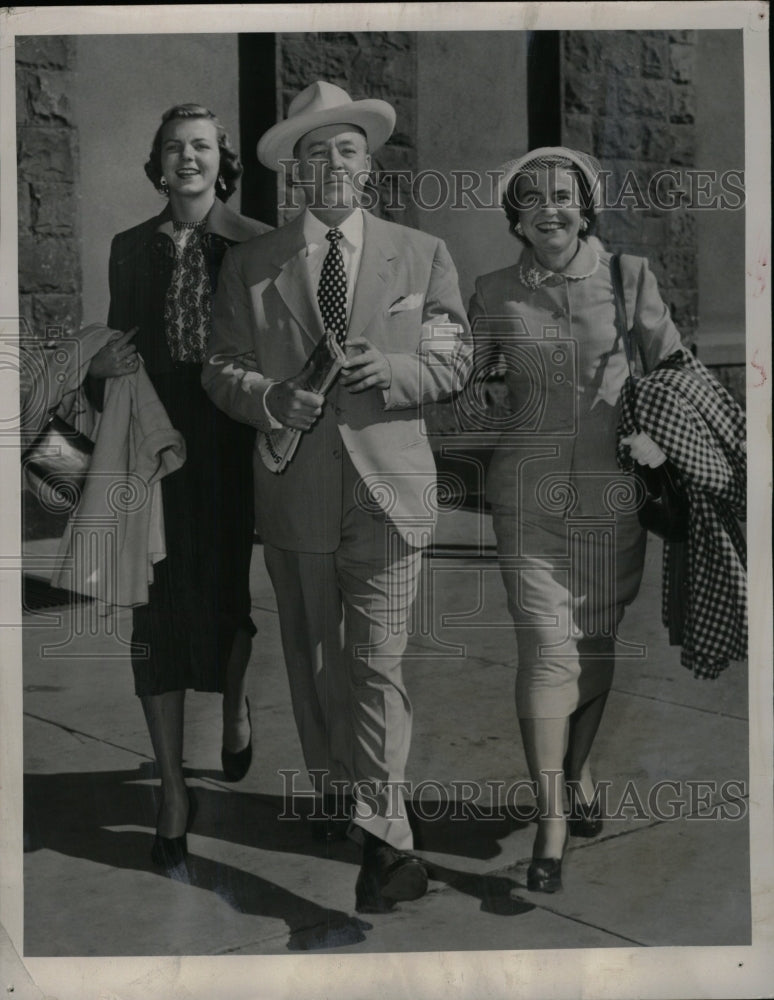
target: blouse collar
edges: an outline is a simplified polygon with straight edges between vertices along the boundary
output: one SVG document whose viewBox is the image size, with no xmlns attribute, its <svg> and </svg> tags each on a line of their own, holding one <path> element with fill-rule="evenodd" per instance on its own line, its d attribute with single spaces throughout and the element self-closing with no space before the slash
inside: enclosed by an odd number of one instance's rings
<svg viewBox="0 0 774 1000">
<path fill-rule="evenodd" d="M 532 248 L 528 246 L 522 254 L 518 267 L 520 279 L 525 286 L 533 290 L 544 284 L 555 284 L 562 279 L 579 280 L 590 277 L 597 270 L 600 261 L 598 252 L 587 242 L 581 239 L 578 251 L 562 272 L 550 271 L 537 261 Z"/>
</svg>

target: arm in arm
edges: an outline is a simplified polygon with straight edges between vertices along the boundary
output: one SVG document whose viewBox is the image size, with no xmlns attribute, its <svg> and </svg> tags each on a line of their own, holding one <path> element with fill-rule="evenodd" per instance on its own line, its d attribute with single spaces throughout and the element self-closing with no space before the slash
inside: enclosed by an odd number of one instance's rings
<svg viewBox="0 0 774 1000">
<path fill-rule="evenodd" d="M 490 318 L 489 310 L 485 302 L 480 277 L 476 282 L 475 290 L 470 302 L 468 313 L 472 334 L 474 353 L 473 369 L 477 377 L 484 378 L 496 374 L 502 358 L 502 351 L 500 341 L 502 334 L 498 323 Z"/>
<path fill-rule="evenodd" d="M 470 330 L 460 296 L 457 273 L 447 249 L 442 241 L 437 242 L 430 278 L 422 313 L 422 338 L 415 354 L 393 353 L 386 354 L 391 370 L 390 387 L 383 390 L 385 409 L 409 408 L 443 399 L 462 389 L 467 380 L 472 363 L 472 351 Z"/>
<path fill-rule="evenodd" d="M 254 323 L 249 291 L 232 252 L 228 250 L 224 258 L 212 307 L 212 330 L 209 348 L 209 356 L 202 369 L 202 383 L 206 392 L 217 406 L 234 419 L 267 432 L 271 426 L 265 403 L 265 395 L 274 382 L 259 371 L 254 350 Z"/>
</svg>

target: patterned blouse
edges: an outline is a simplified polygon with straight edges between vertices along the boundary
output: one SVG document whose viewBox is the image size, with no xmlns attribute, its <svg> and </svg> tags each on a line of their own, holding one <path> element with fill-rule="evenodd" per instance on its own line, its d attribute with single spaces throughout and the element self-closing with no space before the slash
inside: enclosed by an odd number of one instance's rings
<svg viewBox="0 0 774 1000">
<path fill-rule="evenodd" d="M 175 266 L 165 300 L 164 318 L 166 335 L 171 357 L 176 361 L 200 364 L 204 361 L 211 320 L 211 288 L 202 246 L 202 240 L 206 225 L 206 219 L 198 222 L 174 222 L 173 240 L 176 248 Z"/>
</svg>

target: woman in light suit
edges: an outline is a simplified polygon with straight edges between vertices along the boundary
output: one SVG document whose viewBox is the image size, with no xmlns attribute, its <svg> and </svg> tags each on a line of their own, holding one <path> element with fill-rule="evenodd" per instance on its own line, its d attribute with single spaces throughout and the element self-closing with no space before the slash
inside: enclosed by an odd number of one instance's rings
<svg viewBox="0 0 774 1000">
<path fill-rule="evenodd" d="M 528 767 L 537 792 L 538 826 L 528 878 L 529 890 L 552 892 L 561 887 L 561 861 L 568 835 L 596 836 L 602 825 L 588 758 L 613 680 L 615 629 L 638 590 L 643 568 L 645 538 L 632 503 L 622 503 L 626 488 L 615 460 L 620 390 L 628 374 L 626 354 L 617 325 L 609 254 L 596 241 L 588 242 L 601 206 L 598 162 L 588 155 L 562 147 L 538 149 L 506 165 L 500 191 L 512 233 L 526 246 L 518 263 L 478 278 L 470 309 L 479 372 L 503 360 L 511 413 L 499 422 L 502 432 L 487 474 L 487 497 L 491 504 L 502 574 L 515 627 L 519 659 L 516 686 L 516 706 Z M 680 347 L 680 338 L 645 260 L 627 256 L 621 263 L 629 325 L 634 327 L 648 369 Z M 636 441 L 631 454 L 645 461 L 647 442 Z M 565 781 L 570 793 L 569 824 L 564 812 Z"/>
</svg>

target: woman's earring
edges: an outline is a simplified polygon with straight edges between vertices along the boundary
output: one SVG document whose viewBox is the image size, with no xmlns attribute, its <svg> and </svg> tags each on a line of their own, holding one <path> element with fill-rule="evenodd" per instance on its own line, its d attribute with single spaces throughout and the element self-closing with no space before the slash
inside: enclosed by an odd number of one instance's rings
<svg viewBox="0 0 774 1000">
<path fill-rule="evenodd" d="M 586 232 L 589 226 L 588 218 L 583 217 L 581 220 L 580 227 L 581 232 Z"/>
<path fill-rule="evenodd" d="M 221 173 L 218 178 L 218 183 L 222 190 L 226 191 L 226 183 Z"/>
<path fill-rule="evenodd" d="M 522 226 L 520 222 L 518 222 L 515 227 L 515 231 L 518 236 L 523 236 L 523 230 Z"/>
<path fill-rule="evenodd" d="M 160 180 L 159 185 L 163 194 L 168 194 L 168 185 L 166 180 L 163 176 Z"/>
</svg>

